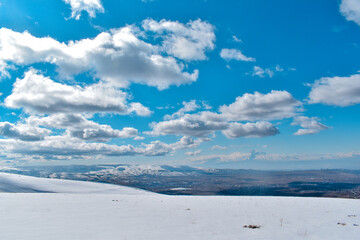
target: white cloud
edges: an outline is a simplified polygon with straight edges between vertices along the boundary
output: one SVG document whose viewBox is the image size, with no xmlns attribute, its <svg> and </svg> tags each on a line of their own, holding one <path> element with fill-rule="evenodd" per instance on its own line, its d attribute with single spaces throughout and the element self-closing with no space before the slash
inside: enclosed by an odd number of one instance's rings
<svg viewBox="0 0 360 240">
<path fill-rule="evenodd" d="M 17 79 L 15 83 L 11 94 L 5 100 L 5 106 L 12 108 L 23 108 L 26 112 L 33 113 L 65 113 L 82 112 L 93 113 L 102 112 L 106 113 L 129 114 L 133 112 L 141 116 L 147 116 L 151 114 L 150 110 L 139 103 L 127 103 L 127 94 L 117 89 L 102 83 L 95 84 L 84 87 L 67 85 L 58 83 L 40 74 L 34 69 L 27 71 L 23 79 Z"/>
<path fill-rule="evenodd" d="M 138 136 L 138 130 L 130 127 L 126 127 L 121 130 L 114 129 L 108 125 L 101 125 L 87 119 L 81 114 L 54 114 L 46 117 L 42 117 L 30 116 L 26 121 L 29 125 L 38 126 L 42 126 L 50 128 L 62 129 L 66 129 L 72 137 L 76 137 L 85 140 L 98 141 L 103 142 L 108 141 L 112 138 L 132 138 Z"/>
<path fill-rule="evenodd" d="M 273 71 L 268 68 L 264 69 L 258 66 L 254 66 L 252 76 L 259 76 L 261 78 L 265 78 L 263 77 L 267 76 L 271 78 L 273 77 L 274 73 L 274 71 Z"/>
<path fill-rule="evenodd" d="M 185 149 L 198 147 L 198 145 L 205 140 L 199 139 L 195 140 L 189 137 L 183 137 L 177 142 L 169 144 L 158 141 L 154 141 L 148 144 L 141 144 L 138 148 L 131 145 L 113 145 L 102 143 L 90 143 L 78 138 L 67 135 L 55 136 L 47 136 L 41 141 L 34 142 L 17 140 L 18 139 L 0 139 L 0 154 L 9 158 L 12 158 L 28 160 L 65 160 L 79 158 L 88 158 L 100 156 L 132 156 L 136 155 L 149 156 L 163 156 L 180 149 Z"/>
<path fill-rule="evenodd" d="M 189 160 L 194 161 L 205 163 L 208 161 L 212 160 L 216 160 L 219 162 L 226 162 L 241 161 L 245 161 L 250 159 L 251 153 L 246 153 L 236 152 L 232 152 L 234 153 L 219 155 L 221 154 L 206 155 L 194 157 L 189 159 Z"/>
<path fill-rule="evenodd" d="M 140 148 L 139 151 L 142 154 L 146 156 L 162 156 L 180 149 L 186 149 L 198 147 L 200 143 L 204 141 L 205 140 L 199 139 L 194 140 L 193 138 L 187 136 L 183 136 L 179 141 L 171 144 L 169 144 L 159 141 L 153 141 L 149 144 L 144 144 L 140 145 L 144 148 Z"/>
<path fill-rule="evenodd" d="M 179 141 L 174 143 L 169 144 L 156 140 L 158 141 L 152 141 L 151 143 L 147 144 L 142 143 L 140 148 L 137 148 L 137 152 L 145 156 L 161 156 L 166 155 L 180 149 L 186 149 L 198 147 L 202 142 L 207 141 L 207 139 L 194 139 L 188 136 L 183 136 Z"/>
<path fill-rule="evenodd" d="M 160 21 L 156 21 L 152 19 L 145 19 L 142 25 L 145 30 L 154 32 L 160 35 L 163 39 L 162 45 L 165 51 L 169 54 L 181 59 L 190 61 L 191 60 L 206 60 L 206 52 L 214 49 L 215 45 L 215 39 L 214 26 L 206 22 L 199 19 L 194 21 L 190 21 L 186 24 L 180 23 L 176 21 L 169 21 L 164 19 Z"/>
<path fill-rule="evenodd" d="M 247 93 L 242 96 L 237 97 L 234 103 L 228 105 L 224 105 L 219 108 L 221 115 L 229 121 L 245 121 L 268 120 L 275 120 L 293 117 L 300 111 L 302 106 L 301 102 L 297 101 L 289 92 L 285 91 L 278 91 L 272 90 L 269 94 L 264 94 L 257 92 L 251 94 Z"/>
<path fill-rule="evenodd" d="M 129 156 L 138 154 L 137 149 L 130 145 L 124 145 L 120 146 L 101 143 L 89 143 L 79 139 L 65 135 L 63 136 L 48 136 L 43 141 L 33 142 L 25 142 L 17 140 L 0 139 L 3 149 L 3 154 L 7 156 L 15 155 L 19 158 L 31 158 L 31 157 L 43 159 L 71 159 L 84 156 L 93 156 L 97 155 L 106 156 Z"/>
<path fill-rule="evenodd" d="M 275 74 L 275 73 L 279 72 L 283 72 L 284 70 L 283 68 L 278 65 L 277 65 L 273 68 L 263 68 L 258 66 L 254 66 L 253 71 L 251 75 L 253 76 L 257 76 L 261 78 L 267 77 L 272 78 Z M 292 71 L 293 71 L 291 67 L 289 70 Z"/>
<path fill-rule="evenodd" d="M 205 111 L 192 114 L 186 114 L 182 111 L 166 117 L 165 121 L 149 124 L 153 131 L 145 133 L 152 135 L 180 135 L 200 137 L 207 137 L 217 131 L 221 131 L 227 138 L 248 137 L 259 137 L 272 136 L 279 133 L 278 129 L 268 122 L 263 122 L 265 120 L 277 120 L 294 117 L 302 111 L 302 103 L 293 98 L 291 94 L 286 91 L 271 91 L 271 93 L 263 94 L 256 92 L 253 94 L 245 94 L 236 98 L 235 102 L 229 105 L 224 105 L 219 108 L 220 113 Z M 194 101 L 188 109 L 193 110 L 198 109 Z M 258 121 L 259 119 L 262 122 L 251 123 L 239 123 L 239 121 Z"/>
<path fill-rule="evenodd" d="M 245 56 L 240 50 L 236 49 L 228 49 L 224 48 L 226 49 L 222 49 L 220 53 L 221 58 L 222 58 L 227 61 L 234 60 L 239 61 L 254 62 L 257 60 L 254 58 Z"/>
<path fill-rule="evenodd" d="M 197 80 L 198 76 L 198 70 L 194 70 L 193 73 L 183 72 L 184 65 L 177 62 L 175 58 L 168 56 L 162 56 L 158 46 L 152 45 L 139 39 L 139 30 L 132 26 L 127 26 L 122 28 L 112 30 L 108 32 L 103 32 L 94 38 L 83 39 L 75 42 L 71 41 L 68 44 L 59 42 L 54 39 L 49 37 L 39 38 L 33 36 L 27 32 L 21 33 L 4 28 L 0 28 L 0 69 L 3 77 L 9 76 L 8 69 L 12 67 L 12 64 L 24 66 L 41 62 L 55 64 L 61 77 L 66 78 L 70 78 L 77 74 L 89 72 L 95 77 L 120 87 L 127 87 L 132 83 L 138 83 L 156 87 L 161 90 L 173 85 L 189 84 Z"/>
<path fill-rule="evenodd" d="M 172 150 L 171 146 L 169 146 L 169 144 L 164 143 L 160 141 L 153 141 L 149 144 L 143 144 L 141 145 L 145 148 L 142 151 L 142 153 L 146 156 L 163 156 L 167 154 Z"/>
<path fill-rule="evenodd" d="M 63 1 L 71 6 L 71 18 L 73 18 L 77 20 L 79 20 L 83 11 L 85 11 L 88 13 L 89 17 L 94 18 L 96 17 L 96 13 L 104 13 L 104 9 L 101 0 L 63 0 Z"/>
<path fill-rule="evenodd" d="M 217 131 L 221 131 L 227 138 L 250 137 L 259 137 L 272 136 L 278 134 L 279 130 L 270 123 L 268 122 L 244 123 L 244 124 L 236 122 L 228 122 L 219 114 L 208 112 L 202 112 L 195 114 L 186 114 L 179 118 L 151 124 L 153 131 L 145 133 L 153 135 L 182 135 L 200 137 L 206 137 Z"/>
<path fill-rule="evenodd" d="M 25 124 L 21 124 L 15 125 L 11 123 L 7 122 L 0 122 L 0 136 L 2 136 L 7 138 L 18 139 L 24 141 L 36 141 L 43 140 L 45 136 L 51 135 L 51 131 L 47 129 L 43 128 L 36 127 L 29 125 Z"/>
<path fill-rule="evenodd" d="M 273 136 L 280 133 L 278 129 L 268 122 L 258 122 L 254 123 L 244 123 L 246 124 L 238 123 L 230 123 L 228 129 L 222 131 L 222 132 L 225 136 L 229 138 L 248 137 L 260 137 Z"/>
<path fill-rule="evenodd" d="M 242 39 L 239 39 L 237 36 L 233 35 L 232 38 L 234 42 L 236 42 L 241 43 L 242 41 Z"/>
<path fill-rule="evenodd" d="M 207 104 L 207 103 L 203 101 L 199 103 L 199 102 L 195 100 L 191 100 L 187 102 L 185 101 L 182 102 L 183 107 L 181 108 L 176 112 L 171 115 L 166 115 L 165 114 L 164 119 L 167 120 L 178 118 L 189 112 L 193 112 L 199 109 L 203 109 L 202 108 L 207 110 L 213 108 Z"/>
<path fill-rule="evenodd" d="M 202 107 L 200 105 L 196 103 L 196 100 L 192 100 L 188 102 L 184 101 L 181 103 L 183 104 L 183 108 L 181 108 L 178 112 L 184 113 L 188 112 L 192 112 Z M 180 113 L 179 115 L 181 115 Z"/>
<path fill-rule="evenodd" d="M 314 134 L 320 132 L 321 130 L 325 130 L 329 129 L 329 127 L 319 122 L 320 119 L 316 117 L 311 117 L 311 118 L 304 116 L 297 116 L 299 117 L 295 117 L 293 122 L 292 125 L 299 125 L 303 128 L 294 133 L 294 135 L 303 135 Z"/>
<path fill-rule="evenodd" d="M 137 136 L 133 138 L 135 139 L 133 140 L 139 140 L 137 141 L 143 140 L 146 138 L 143 136 Z"/>
<path fill-rule="evenodd" d="M 177 119 L 172 119 L 172 120 L 155 123 L 150 124 L 153 130 L 147 134 L 158 135 L 182 135 L 200 137 L 205 137 L 217 130 L 223 130 L 228 127 L 228 123 L 221 121 L 214 121 L 214 119 L 211 119 L 210 115 L 217 119 L 217 115 L 209 112 L 203 112 L 200 114 L 186 114 Z"/>
<path fill-rule="evenodd" d="M 340 106 L 343 107 L 358 104 L 360 103 L 360 74 L 355 74 L 348 77 L 337 77 L 339 76 L 331 77 L 325 77 L 315 81 L 311 86 L 311 90 L 309 94 L 309 103 L 320 103 L 328 105 Z"/>
<path fill-rule="evenodd" d="M 201 152 L 201 150 L 196 150 L 198 151 L 189 152 L 185 152 L 185 155 L 188 156 L 195 156 L 200 154 Z"/>
<path fill-rule="evenodd" d="M 121 130 L 112 129 L 111 126 L 107 125 L 99 125 L 95 127 L 97 128 L 88 128 L 76 130 L 72 130 L 71 133 L 72 136 L 80 138 L 85 140 L 98 141 L 102 142 L 110 140 L 112 138 L 129 138 L 136 137 L 138 133 L 138 130 L 134 128 L 126 127 Z"/>
<path fill-rule="evenodd" d="M 336 153 L 330 154 L 332 153 L 306 154 L 271 154 L 257 151 L 253 151 L 249 153 L 235 152 L 229 154 L 225 154 L 221 155 L 222 154 L 207 155 L 199 156 L 188 159 L 192 161 L 197 161 L 203 163 L 205 163 L 211 160 L 215 160 L 219 163 L 226 162 L 250 161 L 272 161 L 276 162 L 281 161 L 287 162 L 292 161 L 315 161 L 338 160 L 350 160 L 352 159 L 357 160 L 360 156 L 360 152 L 340 153 Z"/>
<path fill-rule="evenodd" d="M 210 148 L 213 150 L 219 150 L 217 149 L 221 150 L 224 150 L 228 148 L 225 146 L 215 145 Z"/>
<path fill-rule="evenodd" d="M 359 25 L 360 25 L 360 2 L 357 0 L 342 0 L 341 4 L 340 5 L 340 11 L 343 16 L 349 21 L 353 21 Z"/>
<path fill-rule="evenodd" d="M 268 77 L 272 78 L 276 72 L 283 72 L 284 70 L 283 68 L 278 65 L 275 66 L 275 67 L 271 69 L 272 68 L 263 68 L 258 66 L 254 66 L 253 69 L 252 76 L 257 76 L 261 78 Z"/>
</svg>

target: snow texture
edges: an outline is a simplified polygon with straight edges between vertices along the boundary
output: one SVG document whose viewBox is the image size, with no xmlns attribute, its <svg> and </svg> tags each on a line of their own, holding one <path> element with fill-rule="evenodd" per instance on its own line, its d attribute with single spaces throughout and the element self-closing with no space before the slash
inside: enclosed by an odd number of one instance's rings
<svg viewBox="0 0 360 240">
<path fill-rule="evenodd" d="M 37 193 L 41 192 L 46 193 L 69 193 L 92 194 L 125 194 L 129 195 L 138 194 L 144 195 L 155 194 L 153 193 L 138 189 L 116 185 L 99 183 L 76 181 L 33 177 L 14 174 L 4 173 L 0 173 L 0 192 L 18 192 Z"/>
<path fill-rule="evenodd" d="M 0 239 L 5 240 L 62 240 L 66 239 L 77 240 L 83 239 L 90 240 L 94 239 L 110 240 L 129 239 L 133 240 L 148 239 L 162 240 L 167 239 L 175 240 L 180 239 L 229 240 L 240 239 L 257 240 L 270 239 L 282 240 L 295 239 L 316 239 L 321 240 L 358 239 L 360 232 L 360 227 L 355 225 L 360 223 L 360 201 L 347 199 L 307 198 L 285 197 L 239 197 L 217 196 L 168 196 L 157 194 L 147 194 L 141 190 L 142 194 L 133 194 L 134 188 L 120 188 L 119 194 L 103 194 L 35 193 L 0 193 Z M 109 189 L 109 185 L 101 184 L 83 183 L 68 181 L 43 179 L 39 180 L 32 178 L 1 174 L 0 186 L 5 181 L 25 187 L 25 183 L 19 184 L 23 180 L 29 181 L 29 186 L 38 186 L 45 185 L 43 189 L 66 192 L 69 188 L 82 193 L 99 191 L 99 186 Z M 260 225 L 259 229 L 244 228 L 245 225 Z M 51 182 L 55 183 L 46 187 Z"/>
</svg>

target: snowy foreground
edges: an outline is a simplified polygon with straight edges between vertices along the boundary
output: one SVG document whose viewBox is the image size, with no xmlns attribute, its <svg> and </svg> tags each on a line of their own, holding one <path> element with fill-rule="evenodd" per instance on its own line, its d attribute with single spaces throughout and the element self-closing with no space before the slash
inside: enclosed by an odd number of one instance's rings
<svg viewBox="0 0 360 240">
<path fill-rule="evenodd" d="M 134 195 L 140 194 L 142 195 L 155 194 L 150 192 L 138 189 L 115 185 L 90 182 L 77 181 L 43 178 L 39 178 L 33 177 L 14 174 L 4 173 L 0 172 L 0 192 L 7 192 L 18 193 L 22 192 L 31 193 L 47 192 L 54 193 L 67 193 L 90 194 L 119 194 Z"/>
<path fill-rule="evenodd" d="M 104 184 L 48 179 L 42 179 L 11 174 L 0 173 L 0 191 L 5 192 L 16 189 L 20 192 L 33 192 L 31 193 L 0 193 L 0 239 L 49 240 L 55 239 L 68 240 L 89 240 L 126 239 L 131 240 L 142 239 L 146 240 L 179 239 L 232 239 L 274 239 L 278 240 L 285 239 L 359 239 L 360 231 L 360 201 L 343 199 L 266 197 L 174 196 L 165 196 L 131 188 Z M 249 224 L 262 226 L 257 229 L 243 228 Z M 56 192 L 54 193 L 33 193 L 35 192 Z M 74 194 L 78 192 L 83 194 Z"/>
</svg>

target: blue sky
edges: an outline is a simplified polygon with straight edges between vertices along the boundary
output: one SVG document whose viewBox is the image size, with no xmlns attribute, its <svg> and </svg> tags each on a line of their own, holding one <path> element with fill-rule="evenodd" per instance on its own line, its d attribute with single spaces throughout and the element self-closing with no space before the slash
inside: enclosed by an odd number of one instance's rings
<svg viewBox="0 0 360 240">
<path fill-rule="evenodd" d="M 56 0 L 50 1 L 0 0 L 0 149 L 1 165 L 68 164 L 122 163 L 137 164 L 162 164 L 269 169 L 342 168 L 358 169 L 360 165 L 359 139 L 360 135 L 360 73 L 360 2 L 356 0 L 276 1 L 254 0 L 228 1 L 166 1 Z"/>
</svg>

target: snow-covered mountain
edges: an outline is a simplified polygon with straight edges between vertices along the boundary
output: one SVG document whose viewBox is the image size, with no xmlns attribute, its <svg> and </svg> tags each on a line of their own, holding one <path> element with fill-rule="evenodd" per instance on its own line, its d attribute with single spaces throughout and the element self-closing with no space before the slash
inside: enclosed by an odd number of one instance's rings
<svg viewBox="0 0 360 240">
<path fill-rule="evenodd" d="M 278 240 L 299 239 L 325 239 L 329 240 L 350 239 L 358 239 L 360 232 L 360 200 L 350 199 L 307 198 L 285 197 L 189 196 L 168 196 L 125 187 L 94 183 L 49 179 L 43 179 L 0 173 L 0 187 L 3 191 L 52 192 L 57 193 L 0 193 L 0 240 L 62 240 L 66 239 L 77 240 L 83 239 L 90 240 L 114 240 L 125 239 L 138 240 L 142 239 L 171 240 L 185 239 L 224 240 L 242 239 L 253 240 L 274 239 Z"/>
</svg>

